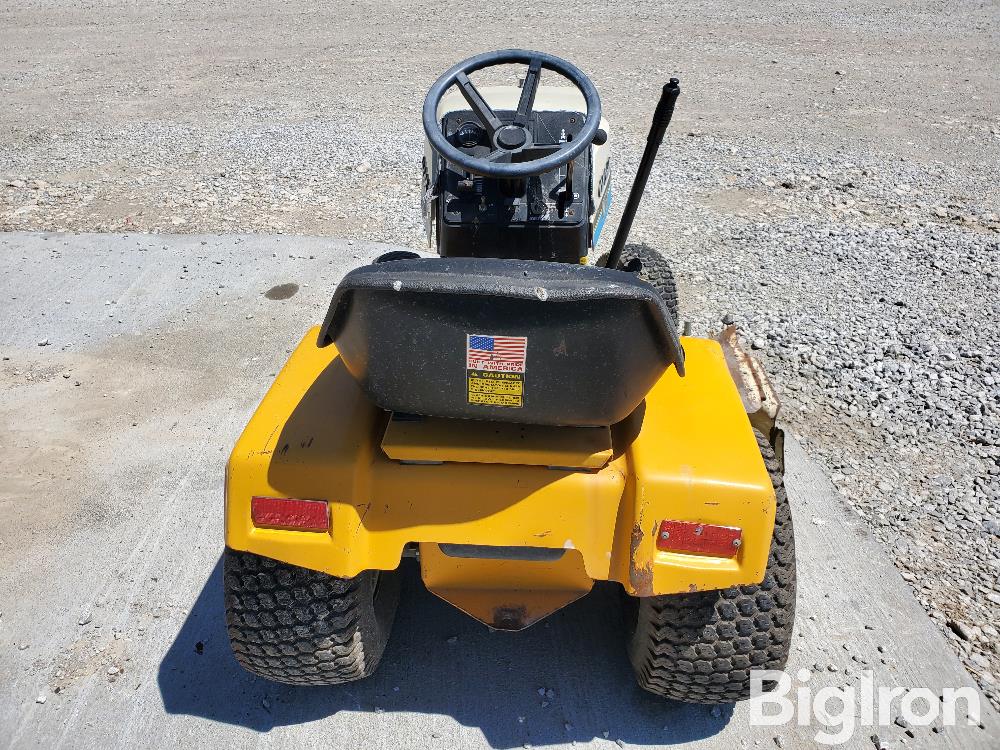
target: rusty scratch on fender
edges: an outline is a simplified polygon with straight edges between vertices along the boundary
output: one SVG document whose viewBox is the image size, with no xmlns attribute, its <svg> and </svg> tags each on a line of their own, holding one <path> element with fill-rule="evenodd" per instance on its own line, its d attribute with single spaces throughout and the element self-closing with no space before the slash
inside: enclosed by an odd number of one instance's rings
<svg viewBox="0 0 1000 750">
<path fill-rule="evenodd" d="M 647 562 L 643 567 L 637 564 L 637 555 L 644 538 L 644 534 L 638 522 L 633 527 L 630 543 L 629 576 L 630 585 L 637 596 L 653 596 L 653 578 L 652 561 Z"/>
</svg>

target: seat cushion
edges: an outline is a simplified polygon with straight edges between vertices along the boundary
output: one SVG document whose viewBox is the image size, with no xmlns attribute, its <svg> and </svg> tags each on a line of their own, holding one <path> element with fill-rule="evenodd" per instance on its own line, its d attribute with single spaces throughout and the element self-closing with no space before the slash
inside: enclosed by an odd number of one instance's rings
<svg viewBox="0 0 1000 750">
<path fill-rule="evenodd" d="M 389 411 L 450 418 L 467 418 L 551 425 L 597 426 L 614 424 L 632 412 L 664 371 L 673 364 L 683 376 L 683 350 L 664 303 L 654 288 L 629 273 L 587 266 L 519 260 L 462 258 L 422 258 L 379 263 L 352 270 L 338 286 L 319 334 L 319 346 L 335 344 L 345 365 L 375 404 Z"/>
</svg>

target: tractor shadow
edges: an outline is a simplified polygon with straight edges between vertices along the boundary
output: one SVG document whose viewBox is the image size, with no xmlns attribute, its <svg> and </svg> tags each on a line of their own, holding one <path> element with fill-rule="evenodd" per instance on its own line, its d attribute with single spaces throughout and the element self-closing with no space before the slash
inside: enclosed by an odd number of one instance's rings
<svg viewBox="0 0 1000 750">
<path fill-rule="evenodd" d="M 592 593 L 520 634 L 493 632 L 429 593 L 421 583 L 417 564 L 404 561 L 400 605 L 384 660 L 374 676 L 354 684 L 315 688 L 285 686 L 259 679 L 243 671 L 231 654 L 224 622 L 221 558 L 216 564 L 158 670 L 158 684 L 167 713 L 194 716 L 264 732 L 276 727 L 313 722 L 344 712 L 368 713 L 370 722 L 379 722 L 378 715 L 400 712 L 449 716 L 465 727 L 478 727 L 490 747 L 503 749 L 590 741 L 595 738 L 641 745 L 668 745 L 709 737 L 721 731 L 731 719 L 732 707 L 726 705 L 716 717 L 708 707 L 669 702 L 647 694 L 636 686 L 625 652 L 621 608 L 614 585 L 598 585 Z M 427 727 L 426 745 L 432 745 L 431 721 L 386 716 L 391 728 L 409 720 L 415 725 L 400 730 L 409 737 Z M 445 725 L 438 730 L 446 738 L 453 730 Z"/>
</svg>

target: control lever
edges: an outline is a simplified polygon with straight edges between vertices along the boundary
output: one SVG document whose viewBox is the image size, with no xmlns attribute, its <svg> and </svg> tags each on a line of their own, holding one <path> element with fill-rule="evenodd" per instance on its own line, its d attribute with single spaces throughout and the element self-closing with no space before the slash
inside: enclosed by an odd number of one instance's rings
<svg viewBox="0 0 1000 750">
<path fill-rule="evenodd" d="M 566 166 L 566 176 L 564 182 L 564 188 L 558 193 L 557 203 L 558 211 L 560 218 L 562 218 L 568 205 L 572 203 L 574 195 L 573 183 L 574 169 L 575 161 L 569 161 Z"/>
<path fill-rule="evenodd" d="M 610 251 L 604 267 L 617 268 L 639 204 L 646 187 L 650 172 L 663 139 L 665 131 L 670 122 L 676 101 L 680 93 L 679 80 L 673 77 L 662 89 L 661 96 L 656 108 L 644 151 Z"/>
</svg>

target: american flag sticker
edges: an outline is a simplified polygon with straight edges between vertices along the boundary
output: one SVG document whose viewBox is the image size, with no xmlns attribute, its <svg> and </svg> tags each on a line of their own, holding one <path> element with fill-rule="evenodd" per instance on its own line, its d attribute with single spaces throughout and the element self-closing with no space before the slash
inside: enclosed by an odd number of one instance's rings
<svg viewBox="0 0 1000 750">
<path fill-rule="evenodd" d="M 496 336 L 477 334 L 467 334 L 467 369 L 497 372 L 507 372 L 524 373 L 526 369 L 526 359 L 527 337 Z"/>
<path fill-rule="evenodd" d="M 524 396 L 527 338 L 484 335 L 480 334 L 468 334 L 466 346 L 468 386 L 468 403 L 478 405 L 521 408 L 524 404 Z"/>
</svg>

